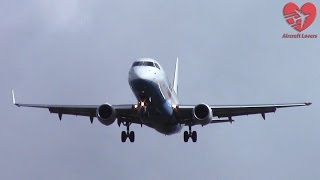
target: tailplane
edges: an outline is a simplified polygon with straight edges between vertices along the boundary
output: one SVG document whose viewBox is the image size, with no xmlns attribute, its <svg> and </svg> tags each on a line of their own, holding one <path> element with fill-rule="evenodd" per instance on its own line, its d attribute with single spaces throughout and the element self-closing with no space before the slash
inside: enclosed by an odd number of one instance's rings
<svg viewBox="0 0 320 180">
<path fill-rule="evenodd" d="M 177 95 L 178 93 L 178 67 L 179 59 L 177 58 L 175 69 L 174 78 L 173 85 L 173 89 Z"/>
</svg>

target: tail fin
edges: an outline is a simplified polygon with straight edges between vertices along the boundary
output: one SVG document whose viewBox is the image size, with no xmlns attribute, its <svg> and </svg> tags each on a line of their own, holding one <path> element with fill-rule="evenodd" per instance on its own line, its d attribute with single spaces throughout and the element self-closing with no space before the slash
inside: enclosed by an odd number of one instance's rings
<svg viewBox="0 0 320 180">
<path fill-rule="evenodd" d="M 175 69 L 174 78 L 173 85 L 173 89 L 177 95 L 178 93 L 178 67 L 179 59 L 177 58 Z"/>
<path fill-rule="evenodd" d="M 16 102 L 14 91 L 13 89 L 12 92 L 12 101 L 14 105 L 18 106 Z"/>
</svg>

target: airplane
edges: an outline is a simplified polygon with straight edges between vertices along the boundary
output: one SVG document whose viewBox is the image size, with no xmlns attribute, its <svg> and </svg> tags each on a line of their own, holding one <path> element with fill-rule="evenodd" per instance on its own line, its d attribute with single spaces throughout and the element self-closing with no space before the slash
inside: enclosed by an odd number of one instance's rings
<svg viewBox="0 0 320 180">
<path fill-rule="evenodd" d="M 261 114 L 263 119 L 265 119 L 265 114 L 275 112 L 278 108 L 282 108 L 302 106 L 310 106 L 310 102 L 299 103 L 248 105 L 209 105 L 205 103 L 200 103 L 196 105 L 188 105 L 180 104 L 178 100 L 178 57 L 176 63 L 173 83 L 171 84 L 166 75 L 164 70 L 156 60 L 149 58 L 141 58 L 134 62 L 129 70 L 128 81 L 131 88 L 137 100 L 137 104 L 130 104 L 112 105 L 108 103 L 97 105 L 63 105 L 41 104 L 25 104 L 16 102 L 14 91 L 12 89 L 12 98 L 13 104 L 19 107 L 26 107 L 43 108 L 47 109 L 52 113 L 56 113 L 61 121 L 63 114 L 89 117 L 92 124 L 95 117 L 104 125 L 109 126 L 117 120 L 118 127 L 122 125 L 126 127 L 126 131 L 122 131 L 121 136 L 121 141 L 124 142 L 129 138 L 130 142 L 135 142 L 135 135 L 134 131 L 130 131 L 130 125 L 135 124 L 152 128 L 165 135 L 171 135 L 181 132 L 184 126 L 188 126 L 189 131 L 184 131 L 183 141 L 187 143 L 190 138 L 193 142 L 197 142 L 197 131 L 192 131 L 192 127 L 198 125 L 204 126 L 217 123 L 234 122 L 233 116 L 237 116 L 257 114 Z"/>
<path fill-rule="evenodd" d="M 295 10 L 298 15 L 300 16 L 301 22 L 301 29 L 303 27 L 307 17 L 310 15 L 306 14 L 303 14 L 305 13 L 298 11 L 300 10 Z"/>
</svg>

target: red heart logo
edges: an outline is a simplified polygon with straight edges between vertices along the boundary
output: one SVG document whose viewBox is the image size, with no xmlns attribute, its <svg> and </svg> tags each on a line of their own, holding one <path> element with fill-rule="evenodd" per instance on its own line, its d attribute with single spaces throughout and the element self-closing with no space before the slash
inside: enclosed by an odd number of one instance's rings
<svg viewBox="0 0 320 180">
<path fill-rule="evenodd" d="M 293 2 L 289 2 L 284 6 L 283 13 L 284 17 L 289 25 L 295 29 L 296 30 L 300 32 L 308 28 L 314 21 L 316 17 L 316 6 L 310 2 L 306 3 L 300 8 L 294 3 Z"/>
</svg>

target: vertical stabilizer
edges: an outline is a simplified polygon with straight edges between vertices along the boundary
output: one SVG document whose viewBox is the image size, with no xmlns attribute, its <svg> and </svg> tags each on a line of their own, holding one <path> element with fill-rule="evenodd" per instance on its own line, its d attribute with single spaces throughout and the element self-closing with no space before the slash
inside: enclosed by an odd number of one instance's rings
<svg viewBox="0 0 320 180">
<path fill-rule="evenodd" d="M 12 90 L 12 101 L 14 105 L 16 105 L 15 94 L 14 95 L 14 90 Z"/>
<path fill-rule="evenodd" d="M 173 85 L 173 89 L 177 95 L 178 93 L 178 66 L 179 60 L 177 57 L 176 63 L 174 77 Z"/>
</svg>

